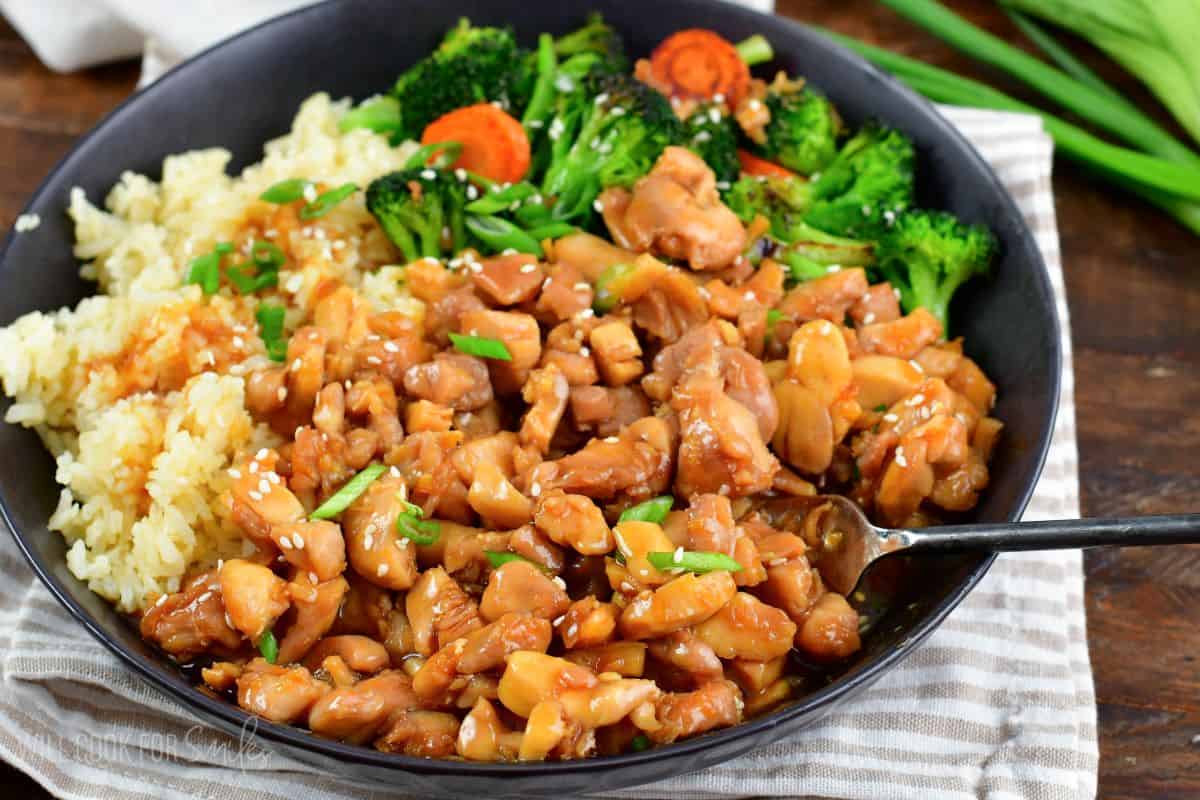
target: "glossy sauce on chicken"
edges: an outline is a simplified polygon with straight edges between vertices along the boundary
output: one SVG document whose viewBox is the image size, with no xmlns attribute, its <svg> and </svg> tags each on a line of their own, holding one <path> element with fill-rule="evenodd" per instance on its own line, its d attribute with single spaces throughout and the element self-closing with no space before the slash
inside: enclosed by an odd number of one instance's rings
<svg viewBox="0 0 1200 800">
<path fill-rule="evenodd" d="M 812 526 L 781 530 L 761 507 L 767 499 L 837 492 L 850 496 L 882 524 L 914 526 L 972 508 L 988 481 L 987 462 L 1002 425 L 990 416 L 995 388 L 930 313 L 903 314 L 890 285 L 869 285 L 863 269 L 841 269 L 788 290 L 779 264 L 746 260 L 748 232 L 717 196 L 711 170 L 688 150 L 668 148 L 652 171 L 630 189 L 609 189 L 600 200 L 613 243 L 582 232 L 546 244 L 545 259 L 521 254 L 414 261 L 406 270 L 407 285 L 427 307 L 423 322 L 372 309 L 349 286 L 325 284 L 311 317 L 289 338 L 285 362 L 247 376 L 247 405 L 287 442 L 254 454 L 232 468 L 227 510 L 257 550 L 251 557 L 223 562 L 152 605 L 140 619 L 142 635 L 181 662 L 201 662 L 204 683 L 258 716 L 388 752 L 486 761 L 565 759 L 624 752 L 695 736 L 775 709 L 804 690 L 793 654 L 824 664 L 851 658 L 860 648 L 859 617 L 845 598 L 826 589 L 808 554 L 819 544 Z M 371 464 L 383 468 L 343 510 L 315 520 L 312 513 Z M 501 342 L 508 359 L 478 357 L 452 343 L 458 337 Z M 623 513 L 657 499 L 659 514 Z"/>
</svg>

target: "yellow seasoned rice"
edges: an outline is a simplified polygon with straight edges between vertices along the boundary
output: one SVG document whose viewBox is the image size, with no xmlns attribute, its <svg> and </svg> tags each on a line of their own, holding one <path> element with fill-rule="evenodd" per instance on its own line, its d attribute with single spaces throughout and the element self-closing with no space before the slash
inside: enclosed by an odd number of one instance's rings
<svg viewBox="0 0 1200 800">
<path fill-rule="evenodd" d="M 337 123 L 350 104 L 318 93 L 303 103 L 288 134 L 265 145 L 264 159 L 233 178 L 225 173 L 231 156 L 221 148 L 195 151 L 165 158 L 161 183 L 127 171 L 99 208 L 75 188 L 68 211 L 76 228 L 75 256 L 86 262 L 81 274 L 97 281 L 100 293 L 71 309 L 27 314 L 0 332 L 0 382 L 13 401 L 5 420 L 36 429 L 58 461 L 56 479 L 64 488 L 50 523 L 69 543 L 68 564 L 70 571 L 123 611 L 138 611 L 159 593 L 176 591 L 184 574 L 248 547 L 217 501 L 228 480 L 226 470 L 237 457 L 278 441 L 267 427 L 255 424 L 244 407 L 244 375 L 267 362 L 252 319 L 258 301 L 226 292 L 205 299 L 198 286 L 181 286 L 191 260 L 234 236 L 247 208 L 268 185 L 300 176 L 331 185 L 353 182 L 363 187 L 380 174 L 402 167 L 416 145 L 390 146 L 385 137 L 362 129 L 340 134 Z M 424 309 L 402 286 L 402 266 L 375 267 L 392 257 L 390 247 L 366 210 L 361 191 L 325 216 L 288 235 L 294 268 L 280 273 L 280 286 L 292 323 L 310 308 L 313 288 L 333 277 L 355 286 L 378 309 L 396 309 L 418 318 Z M 205 353 L 189 354 L 188 381 L 178 391 L 129 393 L 118 366 L 122 355 L 136 351 L 138 371 L 160 376 L 178 354 L 190 312 L 206 305 L 231 327 L 244 326 L 248 357 L 219 374 L 205 366 Z"/>
</svg>

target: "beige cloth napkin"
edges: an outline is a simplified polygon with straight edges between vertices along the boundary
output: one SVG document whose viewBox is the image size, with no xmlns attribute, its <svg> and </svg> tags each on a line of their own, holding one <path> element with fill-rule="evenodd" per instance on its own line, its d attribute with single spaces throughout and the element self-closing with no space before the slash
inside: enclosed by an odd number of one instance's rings
<svg viewBox="0 0 1200 800">
<path fill-rule="evenodd" d="M 1095 796 L 1097 756 L 1095 703 L 1085 635 L 1081 555 L 1077 552 L 1006 555 L 933 636 L 877 684 L 811 728 L 748 755 L 705 771 L 620 793 L 641 798 L 809 796 L 863 800 L 1031 800 L 1083 800 Z M 7 535 L 0 540 L 0 757 L 24 770 L 57 795 L 69 798 L 222 798 L 345 798 L 402 794 L 362 791 L 290 760 L 201 726 L 182 708 L 142 683 L 68 617 L 27 568 Z M 1062 326 L 1064 369 L 1061 404 L 1050 455 L 1026 519 L 1075 517 L 1079 512 L 1071 352 L 1050 176 L 1052 145 L 1036 117 L 946 107 L 943 111 L 974 143 L 999 173 L 1032 227 L 1050 270 Z"/>
</svg>

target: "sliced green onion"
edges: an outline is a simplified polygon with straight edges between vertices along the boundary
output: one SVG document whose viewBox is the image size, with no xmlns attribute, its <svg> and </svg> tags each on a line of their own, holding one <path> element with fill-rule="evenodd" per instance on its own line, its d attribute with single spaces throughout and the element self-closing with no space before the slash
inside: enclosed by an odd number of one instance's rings
<svg viewBox="0 0 1200 800">
<path fill-rule="evenodd" d="M 874 413 L 883 413 L 887 411 L 889 407 L 886 403 L 880 403 L 873 408 Z"/>
<path fill-rule="evenodd" d="M 749 66 L 752 66 L 772 60 L 774 56 L 773 48 L 768 40 L 760 34 L 755 34 L 738 43 L 735 48 L 741 60 Z"/>
<path fill-rule="evenodd" d="M 191 262 L 185 284 L 199 284 L 204 294 L 211 296 L 219 290 L 220 282 L 220 262 L 221 256 L 215 252 L 211 252 L 198 257 Z"/>
<path fill-rule="evenodd" d="M 539 241 L 511 222 L 500 217 L 489 215 L 469 215 L 466 220 L 466 225 L 469 231 L 493 252 L 501 252 L 510 249 L 540 257 L 544 255 Z"/>
<path fill-rule="evenodd" d="M 375 463 L 366 467 L 353 477 L 316 509 L 310 515 L 310 519 L 317 520 L 329 519 L 340 514 L 365 492 L 369 486 L 385 472 L 387 468 L 384 464 Z"/>
<path fill-rule="evenodd" d="M 641 752 L 651 748 L 651 740 L 644 734 L 639 734 L 630 741 L 630 749 L 634 752 Z"/>
<path fill-rule="evenodd" d="M 616 307 L 620 301 L 620 291 L 623 280 L 634 271 L 635 267 L 630 263 L 613 264 L 604 269 L 596 280 L 593 307 L 597 313 L 606 313 Z"/>
<path fill-rule="evenodd" d="M 533 564 L 525 558 L 515 553 L 500 551 L 485 551 L 485 555 L 493 568 L 497 569 L 507 563 L 518 561 L 523 561 Z"/>
<path fill-rule="evenodd" d="M 743 569 L 742 565 L 732 558 L 722 553 L 678 550 L 674 552 L 648 552 L 646 557 L 650 564 L 661 571 L 679 570 L 701 574 L 716 571 L 725 571 L 736 572 Z"/>
<path fill-rule="evenodd" d="M 258 274 L 251 275 L 247 268 L 249 263 L 227 267 L 226 275 L 241 294 L 250 294 L 262 289 L 278 285 L 278 270 L 259 271 Z"/>
<path fill-rule="evenodd" d="M 268 630 L 262 634 L 257 644 L 258 649 L 265 660 L 270 664 L 276 664 L 278 657 L 278 643 L 272 631 Z"/>
<path fill-rule="evenodd" d="M 547 224 L 527 229 L 526 233 L 534 239 L 539 242 L 549 239 L 554 240 L 577 232 L 579 228 L 568 223 L 560 222 L 552 222 Z"/>
<path fill-rule="evenodd" d="M 455 348 L 460 351 L 469 355 L 490 359 L 504 361 L 512 361 L 512 356 L 505 344 L 501 340 L 474 335 L 466 335 L 454 333 L 449 333 L 449 337 Z"/>
<path fill-rule="evenodd" d="M 400 536 L 409 540 L 418 545 L 432 545 L 438 541 L 440 534 L 440 524 L 433 520 L 423 520 L 410 513 L 403 513 L 397 516 L 396 524 L 397 532 Z"/>
<path fill-rule="evenodd" d="M 417 149 L 404 164 L 404 169 L 412 169 L 423 167 L 443 168 L 455 162 L 461 153 L 463 146 L 460 142 L 452 141 L 429 143 Z"/>
<path fill-rule="evenodd" d="M 252 262 L 261 270 L 277 269 L 285 263 L 286 257 L 282 250 L 272 242 L 257 239 L 252 245 L 250 254 Z"/>
<path fill-rule="evenodd" d="M 661 524 L 672 508 L 674 501 L 673 496 L 660 496 L 625 509 L 619 516 L 619 522 L 634 521 L 641 521 Z"/>
<path fill-rule="evenodd" d="M 357 129 L 366 129 L 379 133 L 392 133 L 401 127 L 401 110 L 399 102 L 392 96 L 376 96 L 363 101 L 360 105 L 346 113 L 339 122 L 339 130 L 344 133 Z"/>
<path fill-rule="evenodd" d="M 301 178 L 294 178 L 281 181 L 269 187 L 259 196 L 261 200 L 275 204 L 287 204 L 303 198 L 306 190 L 313 185 L 311 181 Z"/>
<path fill-rule="evenodd" d="M 256 319 L 259 325 L 260 333 L 270 359 L 277 362 L 283 362 L 286 357 L 287 341 L 284 335 L 284 320 L 286 311 L 283 306 L 261 303 L 256 310 Z"/>
<path fill-rule="evenodd" d="M 513 184 L 497 192 L 488 192 L 479 198 L 467 204 L 465 208 L 468 212 L 478 214 L 491 214 L 508 209 L 512 203 L 522 201 L 537 194 L 539 189 L 528 182 L 522 182 Z"/>
<path fill-rule="evenodd" d="M 326 191 L 320 194 L 311 202 L 302 207 L 299 213 L 300 220 L 310 220 L 325 215 L 337 205 L 358 191 L 358 186 L 351 181 L 338 187 Z"/>
</svg>

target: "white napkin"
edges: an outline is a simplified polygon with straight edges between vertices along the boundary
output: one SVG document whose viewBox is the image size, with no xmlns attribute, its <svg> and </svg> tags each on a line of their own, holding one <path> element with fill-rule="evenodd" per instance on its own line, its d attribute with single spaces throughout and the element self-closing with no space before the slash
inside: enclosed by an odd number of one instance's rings
<svg viewBox="0 0 1200 800">
<path fill-rule="evenodd" d="M 264 20 L 303 6 L 313 4 L 315 0 L 206 0 L 202 2 L 178 2 L 174 0 L 0 0 L 0 11 L 31 46 L 44 64 L 57 71 L 66 72 L 110 61 L 142 55 L 143 69 L 139 85 L 147 85 L 176 63 L 215 42 Z M 765 12 L 773 11 L 774 0 L 727 0 Z"/>
</svg>

